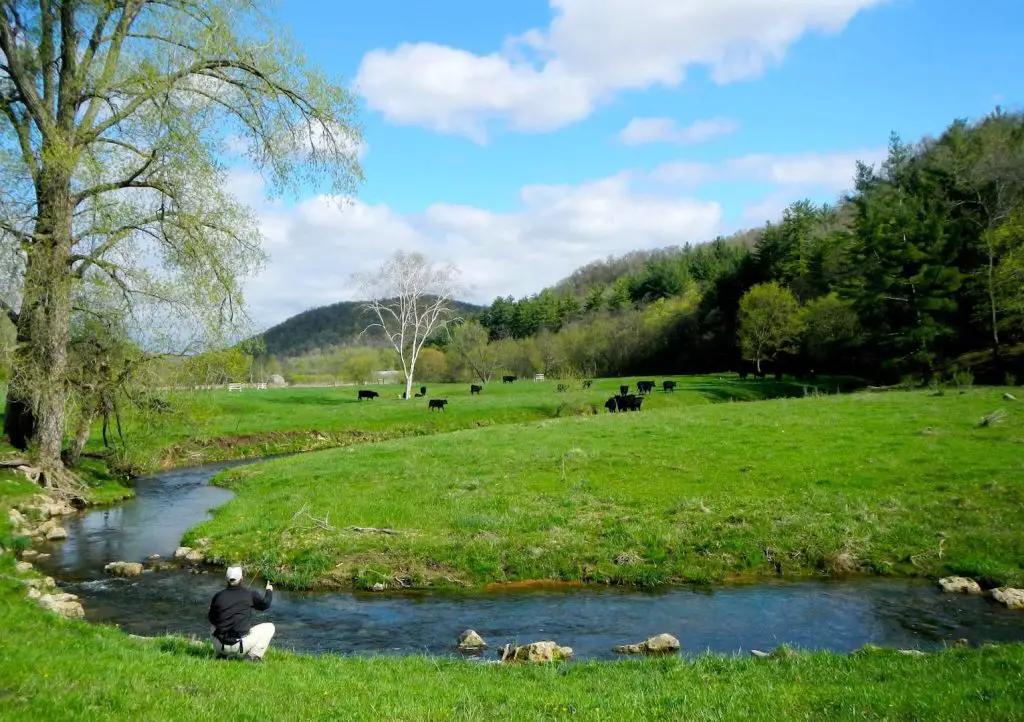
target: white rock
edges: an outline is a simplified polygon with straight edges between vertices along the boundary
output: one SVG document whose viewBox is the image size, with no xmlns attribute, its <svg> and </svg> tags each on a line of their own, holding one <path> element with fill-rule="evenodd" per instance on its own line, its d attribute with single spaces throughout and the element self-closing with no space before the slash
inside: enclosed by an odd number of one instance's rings
<svg viewBox="0 0 1024 722">
<path fill-rule="evenodd" d="M 755 649 L 751 650 L 751 655 L 758 658 L 768 658 L 771 656 L 770 653 Z"/>
<path fill-rule="evenodd" d="M 47 532 L 46 537 L 47 541 L 58 541 L 67 539 L 68 533 L 63 527 L 57 526 Z"/>
<path fill-rule="evenodd" d="M 143 571 L 143 564 L 135 562 L 114 561 L 105 565 L 104 570 L 106 573 L 122 577 L 137 577 L 141 575 Z"/>
<path fill-rule="evenodd" d="M 79 600 L 75 595 L 67 594 L 45 594 L 40 597 L 38 601 L 43 608 L 66 617 L 73 618 L 84 618 L 84 610 Z"/>
<path fill-rule="evenodd" d="M 1004 605 L 1009 609 L 1018 610 L 1024 609 L 1024 589 L 1020 589 L 1007 587 L 1003 587 L 991 590 L 990 595 L 992 599 Z"/>
<path fill-rule="evenodd" d="M 486 647 L 486 642 L 475 630 L 469 629 L 461 634 L 458 639 L 458 648 L 466 650 L 474 650 Z"/>
<path fill-rule="evenodd" d="M 32 563 L 25 561 L 20 561 L 16 563 L 16 570 L 21 573 L 32 571 L 33 567 Z"/>
<path fill-rule="evenodd" d="M 982 590 L 979 584 L 975 581 L 969 578 L 957 576 L 953 576 L 940 579 L 938 583 L 944 592 L 950 593 L 969 594 L 981 594 Z"/>
<path fill-rule="evenodd" d="M 12 529 L 16 530 L 27 524 L 26 520 L 22 513 L 16 509 L 13 508 L 8 511 L 8 518 Z"/>
</svg>

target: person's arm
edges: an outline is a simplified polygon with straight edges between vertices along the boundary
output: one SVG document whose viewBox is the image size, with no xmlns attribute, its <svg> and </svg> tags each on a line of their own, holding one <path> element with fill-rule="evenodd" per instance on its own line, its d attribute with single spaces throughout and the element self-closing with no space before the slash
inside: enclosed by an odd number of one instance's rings
<svg viewBox="0 0 1024 722">
<path fill-rule="evenodd" d="M 211 602 L 208 614 L 208 620 L 210 624 L 216 627 L 217 626 L 216 607 L 216 595 Z"/>
<path fill-rule="evenodd" d="M 256 610 L 263 611 L 268 609 L 271 605 L 273 593 L 273 586 L 267 581 L 265 595 L 261 598 L 259 594 L 253 589 L 253 605 Z"/>
</svg>

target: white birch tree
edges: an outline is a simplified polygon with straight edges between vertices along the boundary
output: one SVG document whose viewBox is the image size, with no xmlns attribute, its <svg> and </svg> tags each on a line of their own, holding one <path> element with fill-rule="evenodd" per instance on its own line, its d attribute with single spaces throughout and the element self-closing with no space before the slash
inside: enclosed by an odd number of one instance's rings
<svg viewBox="0 0 1024 722">
<path fill-rule="evenodd" d="M 459 270 L 452 264 L 433 264 L 421 253 L 398 251 L 374 272 L 354 275 L 354 280 L 364 299 L 363 310 L 377 319 L 365 329 L 380 328 L 399 357 L 406 382 L 406 398 L 411 400 L 416 361 L 425 343 L 432 334 L 447 326 L 454 316 L 453 299 L 458 288 L 457 281 Z"/>
</svg>

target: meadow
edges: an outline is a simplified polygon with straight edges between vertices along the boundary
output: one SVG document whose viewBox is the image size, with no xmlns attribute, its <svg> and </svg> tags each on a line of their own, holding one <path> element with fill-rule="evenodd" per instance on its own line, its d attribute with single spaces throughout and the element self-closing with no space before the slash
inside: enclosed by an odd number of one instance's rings
<svg viewBox="0 0 1024 722">
<path fill-rule="evenodd" d="M 1021 410 L 993 387 L 939 395 L 924 391 L 828 395 L 836 383 L 741 382 L 733 377 L 681 378 L 678 393 L 654 392 L 639 414 L 607 414 L 602 405 L 621 380 L 598 380 L 592 389 L 555 393 L 554 384 L 489 385 L 482 396 L 470 398 L 468 386 L 432 387 L 430 396 L 450 399 L 446 412 L 428 412 L 423 399 L 356 402 L 354 388 L 191 393 L 171 398 L 183 412 L 141 429 L 142 419 L 124 419 L 130 451 L 140 463 L 171 465 L 327 446 L 338 447 L 237 468 L 217 478 L 237 496 L 185 539 L 210 538 L 210 551 L 291 587 L 478 586 L 535 579 L 650 585 L 678 582 L 862 572 L 899 575 L 969 574 L 988 584 L 1022 582 L 1024 507 L 1024 427 Z M 372 716 L 416 720 L 576 718 L 603 719 L 685 715 L 688 719 L 1013 718 L 1024 710 L 1024 645 L 948 649 L 921 657 L 868 649 L 855 654 L 805 653 L 762 659 L 719 656 L 510 667 L 424 657 L 305 657 L 272 648 L 264 666 L 214 661 L 210 644 L 178 638 L 136 639 L 112 627 L 53 617 L 26 600 L 10 551 L 0 554 L 0 715 L 13 721 L 49 717 L 103 719 L 204 719 L 231 713 L 242 719 L 333 719 Z M 0 508 L 35 491 L 26 480 L 0 473 Z M 113 497 L 116 484 L 97 459 L 89 459 L 99 502 Z M 0 546 L 18 547 L 0 513 Z M 393 528 L 394 535 L 350 531 L 350 526 Z M 1005 413 L 997 424 L 978 423 L 996 410 Z"/>
<path fill-rule="evenodd" d="M 428 384 L 428 398 L 444 398 L 450 401 L 444 412 L 428 412 L 426 399 L 401 400 L 402 387 L 392 384 L 359 387 L 379 392 L 380 398 L 358 402 L 356 386 L 230 391 L 220 389 L 160 393 L 156 411 L 127 407 L 122 415 L 123 447 L 118 440 L 112 445 L 119 450 L 113 461 L 114 467 L 137 475 L 167 468 L 241 458 L 253 458 L 458 430 L 542 420 L 604 411 L 603 403 L 625 383 L 635 390 L 636 378 L 596 380 L 591 388 L 583 392 L 580 381 L 566 382 L 572 390 L 564 394 L 556 393 L 557 382 L 518 381 L 512 384 L 488 383 L 481 395 L 471 395 L 469 384 Z M 735 375 L 676 377 L 680 390 L 666 395 L 660 391 L 645 402 L 645 408 L 670 408 L 726 401 L 745 401 L 804 395 L 805 389 L 833 391 L 855 385 L 851 379 L 823 379 L 814 383 L 783 381 L 741 382 Z M 104 452 L 100 424 L 96 425 L 86 451 L 96 454 Z"/>
<path fill-rule="evenodd" d="M 237 496 L 185 539 L 210 538 L 212 556 L 253 566 L 274 580 L 292 586 L 388 587 L 474 585 L 539 579 L 637 585 L 721 581 L 739 576 L 869 573 L 924 576 L 961 573 L 994 585 L 1024 583 L 1024 420 L 1001 389 L 981 388 L 938 396 L 925 392 L 860 393 L 747 403 L 694 404 L 681 395 L 656 393 L 643 413 L 589 415 L 517 425 L 464 430 L 279 459 L 226 472 L 216 482 L 234 489 Z M 1000 423 L 983 427 L 980 418 L 996 410 L 1005 414 Z M 364 533 L 350 527 L 391 529 L 395 534 Z"/>
</svg>

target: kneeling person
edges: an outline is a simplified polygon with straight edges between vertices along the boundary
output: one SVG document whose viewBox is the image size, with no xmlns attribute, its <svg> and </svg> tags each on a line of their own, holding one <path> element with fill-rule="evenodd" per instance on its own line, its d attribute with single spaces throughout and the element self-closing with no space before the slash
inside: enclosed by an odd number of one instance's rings
<svg viewBox="0 0 1024 722">
<path fill-rule="evenodd" d="M 261 597 L 258 592 L 241 585 L 242 569 L 236 566 L 227 568 L 227 586 L 213 597 L 208 616 L 209 621 L 213 626 L 213 645 L 218 658 L 246 655 L 251 661 L 261 661 L 275 632 L 273 623 L 263 623 L 252 627 L 251 622 L 252 610 L 265 611 L 271 606 L 273 586 L 267 581 L 265 594 Z"/>
</svg>

